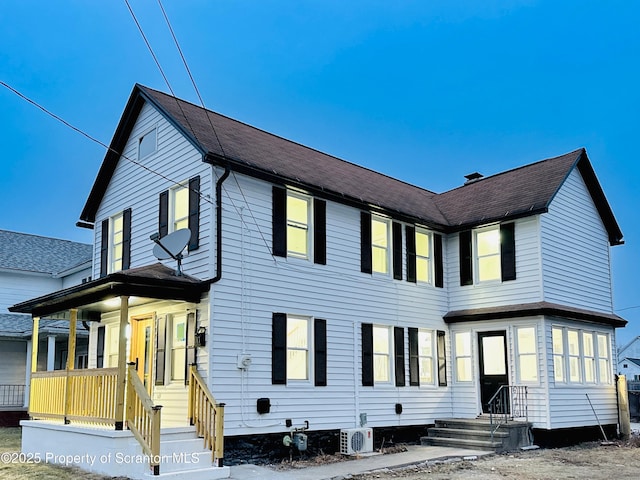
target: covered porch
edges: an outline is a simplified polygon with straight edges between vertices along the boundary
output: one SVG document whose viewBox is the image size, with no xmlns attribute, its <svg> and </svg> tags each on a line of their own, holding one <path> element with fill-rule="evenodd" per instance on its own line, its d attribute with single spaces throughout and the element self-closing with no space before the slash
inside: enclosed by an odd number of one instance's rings
<svg viewBox="0 0 640 480">
<path fill-rule="evenodd" d="M 209 285 L 190 276 L 178 275 L 172 270 L 159 264 L 114 273 L 93 281 L 11 306 L 11 311 L 31 314 L 33 319 L 33 342 L 28 413 L 32 420 L 23 422 L 23 452 L 53 455 L 63 463 L 77 446 L 85 453 L 76 452 L 72 456 L 82 468 L 110 475 L 120 475 L 124 459 L 116 457 L 116 453 L 138 452 L 128 459 L 137 465 L 145 463 L 140 475 L 159 475 L 161 471 L 175 470 L 193 453 L 200 460 L 203 452 L 194 452 L 192 442 L 183 443 L 180 451 L 166 455 L 161 444 L 164 438 L 188 440 L 191 434 L 210 454 L 199 467 L 215 467 L 219 470 L 213 478 L 224 478 L 229 469 L 223 468 L 223 426 L 224 406 L 217 403 L 197 369 L 194 345 L 186 349 L 187 357 L 185 381 L 188 397 L 183 407 L 186 429 L 161 429 L 162 405 L 154 403 L 151 393 L 153 381 L 150 370 L 154 364 L 156 345 L 151 334 L 152 320 L 147 321 L 146 331 L 132 314 L 132 310 L 163 301 L 197 305 Z M 88 369 L 75 369 L 76 327 L 78 321 L 99 322 L 106 316 L 115 317 L 115 353 L 110 364 L 98 357 Z M 43 316 L 69 320 L 68 360 L 65 370 L 39 371 L 37 362 L 39 322 Z M 123 472 L 132 476 L 131 464 Z M 186 327 L 196 328 L 193 320 Z M 104 343 L 104 336 L 93 341 Z M 68 441 L 75 437 L 73 449 Z"/>
</svg>

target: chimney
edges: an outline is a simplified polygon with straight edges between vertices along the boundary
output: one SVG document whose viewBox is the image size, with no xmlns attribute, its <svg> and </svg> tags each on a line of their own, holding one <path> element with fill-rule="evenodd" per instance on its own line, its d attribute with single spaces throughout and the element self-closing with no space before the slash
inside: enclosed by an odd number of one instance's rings
<svg viewBox="0 0 640 480">
<path fill-rule="evenodd" d="M 467 180 L 465 183 L 465 185 L 475 182 L 483 178 L 482 174 L 478 172 L 475 172 L 464 176 Z"/>
</svg>

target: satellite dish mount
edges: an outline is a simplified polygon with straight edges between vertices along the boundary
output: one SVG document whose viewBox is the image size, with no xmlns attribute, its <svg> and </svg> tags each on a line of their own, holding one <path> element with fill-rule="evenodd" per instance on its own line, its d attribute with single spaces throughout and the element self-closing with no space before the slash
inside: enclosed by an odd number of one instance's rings
<svg viewBox="0 0 640 480">
<path fill-rule="evenodd" d="M 191 231 L 187 228 L 183 228 L 161 238 L 157 232 L 149 237 L 156 244 L 153 248 L 153 255 L 159 260 L 165 260 L 171 258 L 177 261 L 177 267 L 176 276 L 182 276 L 182 266 L 183 252 L 191 237 Z"/>
</svg>

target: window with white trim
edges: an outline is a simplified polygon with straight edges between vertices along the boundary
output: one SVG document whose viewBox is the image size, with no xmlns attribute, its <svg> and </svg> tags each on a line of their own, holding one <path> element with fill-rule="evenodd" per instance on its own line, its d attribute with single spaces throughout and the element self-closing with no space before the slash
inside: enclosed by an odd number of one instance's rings
<svg viewBox="0 0 640 480">
<path fill-rule="evenodd" d="M 538 381 L 538 371 L 537 350 L 536 346 L 537 340 L 535 327 L 518 327 L 516 330 L 517 369 L 518 380 L 523 383 Z"/>
<path fill-rule="evenodd" d="M 482 282 L 500 280 L 501 278 L 500 238 L 500 231 L 499 226 L 492 227 L 474 231 L 475 237 L 475 249 L 476 255 L 475 260 L 476 262 L 477 282 Z"/>
<path fill-rule="evenodd" d="M 456 375 L 456 380 L 459 382 L 468 382 L 472 380 L 472 360 L 471 337 L 471 332 L 467 331 L 468 332 L 456 332 L 454 335 L 455 363 Z"/>
<path fill-rule="evenodd" d="M 602 333 L 585 330 L 580 330 L 563 327 L 552 327 L 553 360 L 554 364 L 554 376 L 556 383 L 572 383 L 577 384 L 590 383 L 609 384 L 611 380 L 611 352 L 609 344 L 609 335 Z"/>
<path fill-rule="evenodd" d="M 312 217 L 311 198 L 294 192 L 288 191 L 286 208 L 287 218 L 287 256 L 308 259 L 311 248 L 311 234 Z"/>
<path fill-rule="evenodd" d="M 169 233 L 185 228 L 188 228 L 189 210 L 189 193 L 188 182 L 175 187 L 170 190 L 170 203 L 169 210 L 170 214 L 169 223 Z"/>
<path fill-rule="evenodd" d="M 391 329 L 386 326 L 381 326 L 373 325 L 373 359 L 374 381 L 376 383 L 391 383 Z"/>
<path fill-rule="evenodd" d="M 123 211 L 110 218 L 110 232 L 109 273 L 116 272 L 122 270 L 124 231 L 124 218 Z"/>
<path fill-rule="evenodd" d="M 372 242 L 372 271 L 376 273 L 389 274 L 390 230 L 390 224 L 389 220 L 379 217 L 372 216 L 371 224 Z"/>
<path fill-rule="evenodd" d="M 598 369 L 598 379 L 600 383 L 607 384 L 611 383 L 611 365 L 610 358 L 609 335 L 597 333 L 597 347 Z"/>
<path fill-rule="evenodd" d="M 175 315 L 172 317 L 171 334 L 171 381 L 184 381 L 186 369 L 186 322 L 187 320 L 186 315 Z"/>
<path fill-rule="evenodd" d="M 431 233 L 422 229 L 416 228 L 415 235 L 416 270 L 416 279 L 418 282 L 431 283 L 432 271 L 431 238 Z"/>
<path fill-rule="evenodd" d="M 150 155 L 156 151 L 157 147 L 157 129 L 153 128 L 152 130 L 139 137 L 138 146 L 138 159 L 142 159 Z"/>
<path fill-rule="evenodd" d="M 596 378 L 595 351 L 593 338 L 594 336 L 592 332 L 582 332 L 583 359 L 584 371 L 584 381 L 587 383 L 596 383 Z"/>
<path fill-rule="evenodd" d="M 434 339 L 433 332 L 428 330 L 418 330 L 418 349 L 420 385 L 434 384 L 435 380 L 434 371 Z"/>
<path fill-rule="evenodd" d="M 566 377 L 565 374 L 564 348 L 563 331 L 561 328 L 554 328 L 552 330 L 553 360 L 554 368 L 554 378 L 556 382 L 564 382 Z"/>
<path fill-rule="evenodd" d="M 567 350 L 569 366 L 568 370 L 569 372 L 569 381 L 575 383 L 581 382 L 581 370 L 580 351 L 579 332 L 576 330 L 567 330 Z"/>
<path fill-rule="evenodd" d="M 286 334 L 287 356 L 287 381 L 309 381 L 310 377 L 310 355 L 311 333 L 311 323 L 309 318 L 299 316 L 287 315 L 287 330 Z"/>
</svg>

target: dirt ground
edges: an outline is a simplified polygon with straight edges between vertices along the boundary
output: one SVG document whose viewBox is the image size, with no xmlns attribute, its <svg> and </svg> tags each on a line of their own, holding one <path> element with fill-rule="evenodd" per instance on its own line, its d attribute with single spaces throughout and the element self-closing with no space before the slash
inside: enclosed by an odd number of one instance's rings
<svg viewBox="0 0 640 480">
<path fill-rule="evenodd" d="M 591 480 L 613 480 L 640 479 L 640 436 L 636 434 L 628 441 L 614 441 L 613 445 L 603 446 L 601 442 L 591 442 L 564 448 L 521 451 L 515 453 L 486 455 L 473 460 L 453 459 L 431 461 L 421 464 L 394 469 L 385 469 L 358 475 L 345 475 L 344 480 L 390 480 L 394 479 L 411 480 L 498 480 L 510 479 L 523 480 L 549 480 L 568 479 Z M 349 457 L 337 455 L 322 455 L 303 461 L 284 462 L 271 467 L 277 470 L 291 471 L 295 469 L 336 462 L 349 462 Z M 392 453 L 405 450 L 400 445 L 391 449 L 385 449 L 385 453 Z"/>
<path fill-rule="evenodd" d="M 492 455 L 472 461 L 452 460 L 440 462 L 434 462 L 392 470 L 382 470 L 363 475 L 355 475 L 348 478 L 355 480 L 386 479 L 420 480 L 424 479 L 435 480 L 489 480 L 506 479 L 531 480 L 564 479 L 597 480 L 640 479 L 640 438 L 636 437 L 629 442 L 616 442 L 615 446 L 603 446 L 598 442 L 587 443 L 572 447 L 553 449 L 544 449 L 500 455 Z"/>
</svg>

